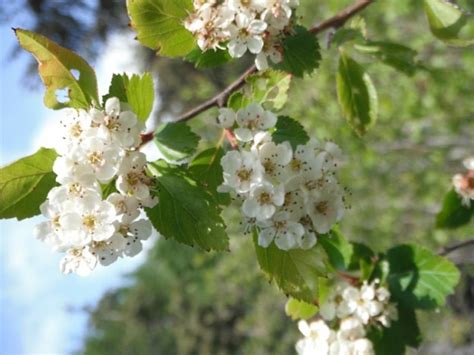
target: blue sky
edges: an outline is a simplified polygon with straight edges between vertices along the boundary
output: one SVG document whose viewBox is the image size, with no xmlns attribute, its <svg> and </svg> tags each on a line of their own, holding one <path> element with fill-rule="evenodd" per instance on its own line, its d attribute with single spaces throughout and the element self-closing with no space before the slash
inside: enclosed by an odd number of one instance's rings
<svg viewBox="0 0 474 355">
<path fill-rule="evenodd" d="M 33 236 L 33 226 L 43 219 L 37 217 L 19 222 L 15 220 L 0 221 L 0 354 L 65 354 L 79 349 L 87 326 L 87 315 L 82 309 L 87 306 L 94 306 L 106 290 L 118 287 L 126 282 L 124 275 L 135 269 L 145 258 L 144 253 L 132 259 L 124 259 L 106 268 L 97 268 L 90 277 L 83 278 L 73 275 L 61 275 L 58 264 L 61 255 L 53 253 Z M 28 56 L 22 55 L 14 59 L 9 57 L 15 39 L 10 23 L 0 27 L 0 46 L 2 50 L 0 68 L 0 166 L 26 155 L 33 153 L 41 146 L 46 146 L 54 133 L 54 125 L 62 114 L 45 109 L 42 102 L 42 87 L 35 91 L 25 89 L 24 74 Z M 106 56 L 99 57 L 97 62 L 99 86 L 103 93 L 113 72 L 135 72 L 140 71 L 132 57 L 123 53 L 134 53 L 131 49 L 133 34 L 127 33 L 123 35 L 115 35 L 107 45 Z M 153 241 L 149 241 L 148 248 L 152 245 Z"/>
</svg>

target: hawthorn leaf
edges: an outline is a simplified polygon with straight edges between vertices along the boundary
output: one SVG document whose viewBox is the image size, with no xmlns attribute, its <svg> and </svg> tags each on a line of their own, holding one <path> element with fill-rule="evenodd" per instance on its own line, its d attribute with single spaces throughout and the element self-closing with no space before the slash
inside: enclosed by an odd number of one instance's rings
<svg viewBox="0 0 474 355">
<path fill-rule="evenodd" d="M 274 110 L 278 110 L 282 109 L 288 99 L 288 91 L 290 87 L 291 79 L 291 75 L 285 72 L 274 70 L 267 70 L 262 73 L 251 75 L 246 80 L 248 84 L 246 93 L 252 102 L 257 102 L 263 104 L 270 109 Z"/>
<path fill-rule="evenodd" d="M 463 47 L 474 44 L 474 38 L 465 39 L 460 37 L 460 32 L 470 20 L 472 25 L 473 16 L 464 12 L 458 5 L 446 0 L 424 0 L 424 7 L 427 17 L 430 29 L 434 36 L 443 41 L 449 45 Z"/>
<path fill-rule="evenodd" d="M 295 299 L 290 297 L 287 302 L 285 306 L 285 311 L 286 315 L 290 317 L 291 319 L 296 320 L 302 319 L 306 320 L 315 316 L 319 309 L 316 305 Z"/>
<path fill-rule="evenodd" d="M 213 197 L 193 180 L 181 175 L 166 170 L 162 175 L 156 175 L 156 195 L 159 199 L 159 204 L 152 208 L 146 209 L 147 215 L 157 231 L 167 239 L 173 239 L 181 243 L 191 246 L 197 246 L 207 251 L 211 250 L 224 251 L 229 249 L 229 239 L 226 233 L 225 225 L 220 215 L 220 210 Z"/>
<path fill-rule="evenodd" d="M 211 148 L 204 151 L 197 155 L 189 165 L 189 171 L 191 175 L 211 193 L 220 204 L 225 205 L 230 204 L 230 195 L 228 194 L 217 192 L 217 188 L 224 182 L 223 175 L 223 170 L 220 162 L 224 154 L 223 149 L 219 147 L 217 148 Z"/>
<path fill-rule="evenodd" d="M 375 123 L 378 113 L 378 100 L 376 90 L 369 76 L 361 66 L 344 52 L 341 52 L 337 77 L 337 90 L 339 103 L 343 114 L 358 135 L 362 135 L 366 133 L 369 128 Z"/>
<path fill-rule="evenodd" d="M 206 69 L 216 67 L 231 61 L 233 59 L 230 55 L 227 50 L 218 49 L 216 50 L 208 50 L 204 52 L 199 48 L 197 47 L 190 52 L 186 55 L 185 60 L 186 60 L 194 64 L 197 69 Z"/>
<path fill-rule="evenodd" d="M 160 55 L 172 57 L 184 56 L 196 47 L 196 42 L 192 33 L 185 29 L 183 22 L 193 10 L 192 0 L 127 0 L 127 7 L 129 16 L 131 20 L 131 26 L 136 30 L 138 41 L 143 45 L 154 50 L 158 51 Z"/>
<path fill-rule="evenodd" d="M 382 62 L 407 75 L 411 76 L 415 73 L 419 66 L 416 60 L 417 52 L 410 48 L 400 44 L 380 41 L 368 41 L 362 44 L 355 44 L 354 48 L 360 52 L 366 54 L 373 56 Z"/>
<path fill-rule="evenodd" d="M 200 137 L 195 133 L 191 129 L 185 122 L 173 122 L 169 123 L 165 123 L 161 125 L 155 130 L 154 141 L 158 148 L 165 158 L 174 161 L 179 161 L 189 156 L 194 153 L 200 141 Z"/>
<path fill-rule="evenodd" d="M 390 268 L 390 272 L 387 279 L 393 299 L 399 303 L 411 308 L 428 309 L 432 309 L 443 306 L 448 295 L 454 292 L 454 288 L 459 281 L 460 276 L 459 269 L 447 259 L 437 255 L 425 248 L 417 245 L 401 245 L 389 249 L 386 256 Z"/>
<path fill-rule="evenodd" d="M 0 169 L 0 219 L 13 218 L 20 220 L 40 214 L 40 205 L 45 201 L 50 190 L 57 185 L 56 180 L 56 176 L 52 170 L 53 164 L 57 156 L 56 152 L 52 149 L 40 148 L 35 154 L 25 157 L 10 164 Z"/>
<path fill-rule="evenodd" d="M 279 116 L 275 128 L 276 128 L 272 135 L 272 140 L 276 143 L 282 143 L 288 141 L 295 150 L 298 145 L 304 145 L 309 141 L 309 137 L 303 126 L 297 121 L 289 117 L 285 116 Z"/>
<path fill-rule="evenodd" d="M 347 270 L 351 261 L 353 253 L 353 247 L 335 227 L 330 233 L 323 235 L 318 236 L 318 242 L 324 249 L 328 256 L 330 264 L 337 270 Z"/>
<path fill-rule="evenodd" d="M 439 228 L 451 229 L 459 227 L 469 223 L 474 215 L 474 203 L 469 208 L 463 204 L 461 199 L 459 195 L 453 190 L 446 194 L 441 211 L 437 214 L 436 219 L 436 227 Z"/>
<path fill-rule="evenodd" d="M 92 106 L 99 105 L 97 81 L 95 73 L 91 66 L 81 57 L 75 53 L 61 46 L 47 38 L 39 34 L 29 31 L 21 29 L 14 29 L 15 33 L 21 46 L 35 57 L 38 62 L 38 68 L 39 74 L 46 88 L 44 99 L 45 105 L 49 108 L 56 109 L 60 109 L 68 107 L 77 108 L 88 109 Z"/>
<path fill-rule="evenodd" d="M 310 74 L 318 67 L 321 60 L 320 47 L 316 36 L 310 32 L 305 28 L 301 26 L 296 26 L 294 34 L 287 37 L 283 40 L 283 49 L 284 53 L 282 62 L 278 64 L 274 65 L 274 67 L 292 74 L 297 77 L 302 77 L 306 74 Z"/>
<path fill-rule="evenodd" d="M 421 344 L 422 338 L 418 324 L 415 311 L 413 309 L 397 305 L 399 318 L 397 321 L 393 321 L 389 328 L 381 327 L 370 327 L 368 333 L 368 338 L 373 342 L 375 353 L 378 355 L 405 355 L 407 347 L 417 348 Z"/>
<path fill-rule="evenodd" d="M 259 264 L 261 268 L 271 282 L 275 281 L 278 286 L 286 295 L 290 295 L 295 299 L 311 303 L 318 298 L 318 279 L 327 275 L 326 262 L 326 257 L 324 252 L 318 244 L 309 250 L 295 249 L 287 251 L 279 249 L 273 242 L 269 247 L 265 248 L 258 245 L 258 235 L 254 232 L 254 243 Z"/>
</svg>

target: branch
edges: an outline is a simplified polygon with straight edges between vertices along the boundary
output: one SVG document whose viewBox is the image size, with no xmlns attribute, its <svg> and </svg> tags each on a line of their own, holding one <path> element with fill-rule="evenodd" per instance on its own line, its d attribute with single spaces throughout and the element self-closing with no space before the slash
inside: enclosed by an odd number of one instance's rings
<svg viewBox="0 0 474 355">
<path fill-rule="evenodd" d="M 174 122 L 184 122 L 189 120 L 213 107 L 223 107 L 231 94 L 239 89 L 244 85 L 247 78 L 257 71 L 256 65 L 251 65 L 241 76 L 222 91 L 210 99 L 202 103 L 179 116 Z M 358 0 L 357 2 L 341 11 L 334 16 L 326 20 L 321 23 L 310 28 L 309 31 L 316 35 L 330 28 L 338 28 L 342 26 L 352 17 L 364 9 L 376 0 Z M 142 142 L 142 145 L 152 139 L 153 135 L 151 132 L 142 136 L 147 140 Z"/>
<path fill-rule="evenodd" d="M 474 245 L 474 237 L 471 237 L 473 238 L 467 240 L 456 243 L 450 246 L 447 246 L 442 248 L 438 251 L 438 255 L 443 256 L 445 256 L 450 253 L 456 250 L 472 245 Z"/>
</svg>

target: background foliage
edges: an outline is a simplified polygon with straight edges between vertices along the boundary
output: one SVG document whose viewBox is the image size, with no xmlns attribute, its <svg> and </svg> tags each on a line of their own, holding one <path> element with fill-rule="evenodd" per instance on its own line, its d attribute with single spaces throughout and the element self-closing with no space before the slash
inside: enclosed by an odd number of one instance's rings
<svg viewBox="0 0 474 355">
<path fill-rule="evenodd" d="M 361 15 L 366 19 L 369 39 L 376 41 L 390 40 L 407 46 L 418 52 L 417 59 L 424 65 L 420 68 L 400 71 L 369 59 L 358 51 L 351 50 L 350 54 L 369 72 L 379 96 L 379 118 L 362 141 L 345 122 L 337 102 L 336 74 L 338 67 L 336 45 L 324 51 L 320 67 L 310 78 L 293 80 L 289 100 L 282 113 L 299 119 L 312 136 L 335 140 L 349 156 L 349 163 L 343 171 L 342 181 L 352 192 L 349 202 L 352 206 L 340 228 L 350 240 L 366 242 L 379 251 L 396 243 L 417 243 L 435 249 L 450 242 L 472 236 L 473 224 L 447 232 L 435 229 L 435 216 L 450 185 L 451 176 L 462 169 L 461 160 L 474 150 L 474 51 L 447 47 L 430 34 L 421 1 L 400 0 L 395 2 L 378 1 Z M 231 230 L 231 253 L 211 254 L 178 246 L 172 241 L 159 241 L 146 262 L 130 279 L 129 285 L 106 295 L 98 307 L 91 312 L 90 334 L 81 352 L 92 354 L 116 353 L 211 354 L 290 354 L 297 335 L 293 322 L 283 314 L 284 297 L 272 286 L 266 284 L 256 264 L 251 238 L 243 236 L 236 230 Z M 235 78 L 248 64 L 248 59 L 230 63 L 222 68 L 198 71 L 183 61 L 157 57 L 151 51 L 137 53 L 158 79 L 158 92 L 162 103 L 156 118 L 172 117 L 213 94 Z M 90 8 L 95 19 L 87 27 L 73 12 L 61 11 L 62 1 L 27 1 L 38 20 L 38 31 L 87 56 L 86 48 L 93 48 L 111 32 L 126 26 L 127 19 L 113 14 L 125 14 L 124 1 L 97 1 L 97 6 Z M 463 265 L 464 278 L 455 296 L 450 299 L 451 307 L 439 313 L 421 314 L 421 327 L 428 342 L 420 353 L 448 353 L 450 348 L 468 347 L 474 338 L 472 326 L 474 304 L 472 266 Z M 306 25 L 325 18 L 352 1 L 332 0 L 318 3 L 308 0 L 301 0 L 301 14 Z M 205 138 L 200 143 L 202 148 L 214 146 L 218 131 L 209 125 L 215 118 L 215 111 L 209 111 L 191 123 L 192 129 Z M 464 255 L 455 255 L 457 262 L 473 263 L 472 250 Z M 474 2 L 466 0 L 458 2 L 467 10 L 474 11 Z M 321 47 L 327 47 L 329 36 L 320 36 Z M 228 219 L 235 218 L 231 210 L 225 212 Z"/>
</svg>

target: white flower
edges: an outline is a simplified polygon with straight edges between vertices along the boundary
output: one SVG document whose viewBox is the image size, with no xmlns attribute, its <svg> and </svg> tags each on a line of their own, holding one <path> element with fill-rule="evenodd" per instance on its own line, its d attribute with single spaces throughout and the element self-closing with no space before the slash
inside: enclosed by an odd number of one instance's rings
<svg viewBox="0 0 474 355">
<path fill-rule="evenodd" d="M 239 12 L 235 17 L 235 25 L 233 24 L 228 27 L 230 33 L 231 39 L 227 45 L 230 55 L 235 58 L 241 58 L 247 51 L 247 50 L 254 54 L 258 53 L 262 50 L 264 43 L 262 36 L 267 27 L 267 23 L 261 20 L 256 19 L 251 14 Z"/>
<path fill-rule="evenodd" d="M 464 174 L 457 174 L 453 177 L 452 182 L 455 190 L 461 198 L 462 202 L 465 206 L 470 207 L 472 199 L 474 201 L 474 157 L 470 157 L 465 159 L 463 163 L 468 170 L 468 172 Z"/>
<path fill-rule="evenodd" d="M 374 351 L 372 342 L 366 338 L 356 339 L 352 344 L 352 354 L 355 355 L 370 355 L 374 354 Z"/>
<path fill-rule="evenodd" d="M 112 193 L 107 199 L 107 201 L 113 204 L 115 208 L 117 219 L 121 222 L 130 222 L 138 218 L 140 214 L 139 201 L 135 197 L 131 196 L 122 195 L 118 193 Z"/>
<path fill-rule="evenodd" d="M 84 158 L 84 153 L 79 146 L 73 146 L 67 153 L 62 156 L 58 157 L 55 161 L 53 165 L 53 171 L 57 176 L 56 180 L 61 184 L 67 184 L 71 182 L 71 181 L 75 181 L 82 176 L 86 176 L 95 174 L 92 168 Z"/>
<path fill-rule="evenodd" d="M 138 144 L 139 135 L 133 129 L 138 123 L 136 115 L 130 111 L 121 111 L 119 98 L 113 97 L 107 100 L 105 104 L 105 112 L 94 108 L 90 109 L 90 115 L 94 123 L 99 126 L 98 133 L 100 137 L 116 142 L 122 147 L 129 148 Z"/>
<path fill-rule="evenodd" d="M 236 118 L 236 114 L 234 110 L 227 108 L 221 108 L 219 109 L 218 122 L 220 127 L 223 128 L 230 128 L 234 125 Z"/>
<path fill-rule="evenodd" d="M 120 165 L 122 156 L 121 155 L 121 151 L 118 146 L 103 139 L 96 137 L 92 137 L 84 140 L 82 145 L 84 157 L 83 158 L 93 170 L 94 174 L 99 181 L 103 183 L 109 182 L 116 174 Z"/>
<path fill-rule="evenodd" d="M 343 340 L 347 340 L 351 341 L 359 339 L 364 337 L 366 333 L 364 326 L 359 318 L 354 317 L 350 317 L 342 320 L 340 324 L 339 330 L 337 333 L 337 338 Z"/>
<path fill-rule="evenodd" d="M 149 238 L 152 232 L 152 226 L 149 220 L 140 219 L 142 220 L 135 221 L 128 223 L 120 223 L 117 227 L 117 232 L 112 239 L 117 246 L 119 250 L 122 250 L 125 255 L 129 256 L 133 256 L 137 255 L 141 251 L 143 247 L 141 242 Z"/>
<path fill-rule="evenodd" d="M 309 324 L 304 320 L 298 321 L 298 328 L 305 338 L 299 340 L 296 345 L 296 350 L 299 355 L 327 355 L 329 350 L 329 345 L 333 340 L 334 336 L 334 332 L 328 327 L 324 321 L 320 320 L 312 322 Z"/>
<path fill-rule="evenodd" d="M 382 314 L 376 318 L 377 321 L 381 323 L 384 327 L 390 327 L 392 322 L 393 321 L 397 321 L 398 319 L 398 309 L 395 304 L 391 303 L 389 303 L 384 305 L 384 308 Z"/>
<path fill-rule="evenodd" d="M 313 223 L 314 228 L 319 233 L 323 234 L 329 232 L 332 226 L 341 219 L 344 213 L 344 206 L 342 197 L 337 194 L 335 194 L 330 190 L 324 190 L 320 191 L 315 191 L 310 195 L 306 204 L 306 210 Z"/>
<path fill-rule="evenodd" d="M 66 109 L 64 111 L 66 117 L 60 121 L 59 127 L 60 131 L 59 136 L 59 140 L 55 142 L 55 148 L 58 154 L 65 155 L 71 148 L 71 147 L 79 145 L 83 139 L 91 135 L 91 119 L 85 110 Z"/>
<path fill-rule="evenodd" d="M 60 218 L 62 213 L 62 209 L 60 204 L 55 204 L 53 203 L 48 199 L 40 205 L 40 210 L 43 216 L 49 220 L 41 223 L 36 226 L 34 231 L 37 238 L 38 239 L 52 246 L 54 251 L 58 249 L 62 246 L 61 235 L 62 227 L 60 223 Z"/>
<path fill-rule="evenodd" d="M 223 168 L 224 184 L 233 189 L 238 193 L 244 193 L 249 192 L 252 187 L 258 184 L 262 181 L 263 168 L 255 155 L 246 151 L 238 152 L 240 151 L 229 151 L 221 160 L 221 164 Z"/>
<path fill-rule="evenodd" d="M 94 241 L 90 244 L 89 248 L 89 252 L 96 257 L 97 261 L 103 266 L 107 266 L 111 264 L 117 260 L 121 253 L 120 247 L 122 245 L 118 243 L 117 238 L 112 238 L 107 241 L 102 241 L 98 242 Z"/>
<path fill-rule="evenodd" d="M 66 255 L 62 259 L 60 263 L 60 267 L 61 271 L 65 274 L 71 273 L 75 273 L 81 276 L 88 276 L 94 269 L 97 263 L 97 258 L 86 248 L 73 248 L 68 250 Z"/>
<path fill-rule="evenodd" d="M 284 167 L 289 164 L 293 156 L 291 147 L 288 142 L 280 144 L 276 144 L 273 142 L 269 142 L 262 145 L 259 150 L 259 156 L 262 166 L 264 167 L 265 173 L 271 177 L 280 178 L 284 173 Z"/>
<path fill-rule="evenodd" d="M 249 196 L 244 202 L 242 206 L 242 210 L 247 217 L 255 217 L 259 221 L 263 221 L 272 217 L 276 210 L 276 207 L 283 205 L 285 194 L 283 185 L 279 185 L 275 186 L 265 181 L 251 189 Z"/>
<path fill-rule="evenodd" d="M 282 0 L 266 0 L 266 10 L 262 13 L 262 17 L 264 21 L 268 23 L 271 28 L 275 30 L 283 30 L 287 26 L 292 15 L 292 10 L 290 6 L 288 1 Z"/>
<path fill-rule="evenodd" d="M 116 188 L 123 194 L 129 196 L 133 196 L 140 201 L 144 201 L 150 198 L 150 186 L 153 180 L 147 175 L 145 167 L 147 163 L 145 154 L 138 152 L 130 152 L 123 160 L 116 183 Z"/>
<path fill-rule="evenodd" d="M 365 282 L 360 289 L 351 286 L 346 288 L 342 293 L 342 301 L 339 305 L 338 310 L 338 316 L 341 317 L 352 315 L 358 318 L 362 323 L 367 324 L 371 318 L 380 314 L 383 309 L 383 304 L 376 299 L 375 289 L 374 285 Z"/>
<path fill-rule="evenodd" d="M 283 58 L 283 48 L 281 42 L 273 40 L 271 36 L 264 40 L 264 46 L 261 52 L 256 55 L 255 62 L 256 67 L 259 71 L 263 71 L 269 68 L 268 58 L 275 64 L 282 62 Z"/>
<path fill-rule="evenodd" d="M 271 221 L 260 224 L 261 230 L 259 234 L 258 243 L 261 246 L 265 248 L 269 246 L 273 240 L 276 245 L 279 249 L 286 250 L 293 249 L 299 247 L 299 241 L 304 234 L 304 227 L 300 224 L 289 220 L 289 215 L 284 212 L 278 212 L 273 217 Z"/>
<path fill-rule="evenodd" d="M 237 113 L 237 122 L 240 128 L 236 129 L 234 132 L 237 139 L 243 142 L 248 142 L 252 140 L 254 136 L 258 131 L 267 130 L 274 127 L 276 123 L 277 119 L 276 115 L 269 111 L 265 111 L 261 105 L 256 103 L 253 103 L 245 108 L 241 109 Z"/>
<path fill-rule="evenodd" d="M 71 201 L 65 201 L 65 211 L 60 217 L 59 222 L 63 229 L 63 235 L 67 244 L 73 246 L 78 246 L 85 245 L 93 241 L 104 241 L 110 238 L 115 232 L 114 222 L 116 219 L 116 214 L 114 206 L 110 203 L 102 200 L 100 195 L 94 194 L 88 194 L 81 198 Z"/>
<path fill-rule="evenodd" d="M 260 11 L 264 8 L 265 4 L 265 0 L 229 0 L 227 1 L 229 8 L 237 12 L 241 12 L 248 13 Z"/>
</svg>

